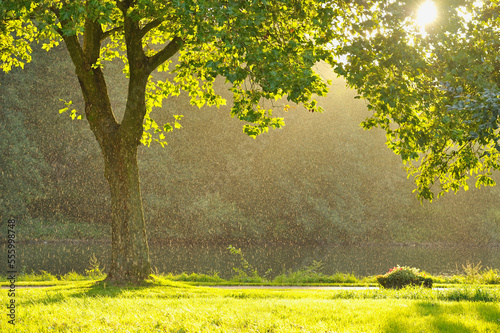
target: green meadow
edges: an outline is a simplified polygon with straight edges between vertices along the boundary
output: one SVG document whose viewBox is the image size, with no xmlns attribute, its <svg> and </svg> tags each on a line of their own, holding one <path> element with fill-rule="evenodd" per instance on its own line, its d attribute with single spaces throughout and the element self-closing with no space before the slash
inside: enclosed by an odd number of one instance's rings
<svg viewBox="0 0 500 333">
<path fill-rule="evenodd" d="M 483 268 L 480 263 L 463 266 L 463 272 L 452 276 L 424 274 L 433 280 L 433 288 L 409 287 L 398 290 L 366 287 L 379 286 L 376 276 L 359 277 L 352 274 L 338 273 L 332 275 L 322 274 L 322 261 L 295 271 L 285 271 L 271 279 L 265 274 L 261 275 L 245 258 L 240 249 L 230 247 L 231 251 L 239 260 L 230 279 L 222 279 L 216 271 L 208 274 L 191 273 L 171 274 L 155 273 L 142 285 L 113 285 L 105 280 L 106 276 L 94 256 L 84 274 L 73 272 L 58 276 L 44 271 L 18 274 L 13 288 L 8 275 L 0 277 L 0 304 L 3 304 L 4 313 L 0 322 L 0 332 L 250 332 L 500 332 L 500 273 L 497 269 Z M 7 304 L 15 303 L 15 325 L 9 322 Z M 325 290 L 309 289 L 300 287 L 321 286 L 338 287 Z M 273 289 L 258 289 L 251 286 L 272 286 Z M 285 289 L 290 286 L 295 286 L 301 289 Z M 229 286 L 239 289 L 221 288 Z"/>
<path fill-rule="evenodd" d="M 15 325 L 9 324 L 5 306 L 0 326 L 0 332 L 220 332 L 500 332 L 500 289 L 497 285 L 461 284 L 439 289 L 409 288 L 398 290 L 380 289 L 330 290 L 227 289 L 204 285 L 200 282 L 177 281 L 170 276 L 155 276 L 142 286 L 116 286 L 97 280 L 70 281 L 58 279 L 38 282 L 55 286 L 40 288 L 16 288 L 14 298 L 8 296 L 8 290 L 3 289 L 0 294 L 0 303 L 7 305 L 10 299 L 15 299 L 16 309 Z M 37 281 L 25 281 L 32 286 Z"/>
</svg>

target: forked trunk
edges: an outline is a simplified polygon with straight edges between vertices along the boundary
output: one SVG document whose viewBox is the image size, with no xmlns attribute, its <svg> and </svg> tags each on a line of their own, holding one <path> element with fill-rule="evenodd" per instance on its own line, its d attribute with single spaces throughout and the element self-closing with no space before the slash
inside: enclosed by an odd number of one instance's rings
<svg viewBox="0 0 500 333">
<path fill-rule="evenodd" d="M 142 123 L 145 112 L 144 94 L 147 77 L 131 81 L 126 113 L 133 116 L 124 117 L 122 124 L 118 124 L 114 117 L 109 100 L 103 74 L 100 69 L 96 68 L 91 71 L 92 75 L 81 75 L 86 81 L 79 79 L 85 101 L 85 112 L 91 128 L 101 148 L 105 164 L 105 176 L 109 185 L 111 195 L 112 251 L 111 265 L 107 280 L 122 283 L 130 282 L 135 283 L 143 281 L 149 277 L 151 271 L 140 187 L 137 157 L 137 151 L 142 131 Z"/>
<path fill-rule="evenodd" d="M 129 282 L 136 283 L 143 281 L 149 277 L 151 271 L 140 187 L 137 157 L 137 151 L 143 129 L 142 125 L 145 112 L 145 88 L 147 80 L 147 75 L 136 75 L 131 77 L 125 115 L 121 124 L 117 123 L 112 112 L 103 75 L 99 68 L 94 69 L 87 84 L 80 80 L 86 104 L 86 113 L 90 126 L 100 145 L 105 164 L 105 176 L 109 185 L 111 195 L 112 251 L 111 265 L 107 280 L 123 283 Z"/>
<path fill-rule="evenodd" d="M 67 46 L 79 80 L 85 102 L 85 113 L 91 129 L 100 145 L 105 162 L 105 176 L 109 184 L 112 201 L 112 256 L 108 280 L 121 283 L 128 282 L 137 283 L 149 278 L 151 271 L 140 187 L 137 157 L 137 151 L 143 131 L 143 122 L 146 112 L 146 87 L 148 78 L 152 71 L 178 51 L 181 45 L 179 38 L 175 38 L 162 50 L 153 57 L 149 58 L 144 54 L 142 38 L 147 31 L 140 28 L 138 21 L 128 15 L 129 2 L 118 2 L 124 17 L 124 33 L 127 49 L 127 56 L 129 63 L 129 87 L 125 112 L 121 123 L 117 122 L 112 109 L 103 72 L 100 66 L 96 66 L 100 53 L 101 43 L 105 35 L 99 22 L 87 17 L 85 21 L 85 27 L 82 46 L 76 34 L 61 34 Z M 68 22 L 58 16 L 63 25 Z M 57 8 L 54 13 L 59 16 Z"/>
</svg>

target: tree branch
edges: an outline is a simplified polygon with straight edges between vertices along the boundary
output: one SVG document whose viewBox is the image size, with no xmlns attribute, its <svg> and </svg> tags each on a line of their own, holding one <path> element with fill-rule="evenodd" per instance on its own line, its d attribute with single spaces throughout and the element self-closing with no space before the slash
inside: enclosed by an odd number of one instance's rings
<svg viewBox="0 0 500 333">
<path fill-rule="evenodd" d="M 124 27 L 122 26 L 118 26 L 103 33 L 100 40 L 101 42 L 107 38 L 114 33 L 124 29 Z"/>
<path fill-rule="evenodd" d="M 68 36 L 64 34 L 63 29 L 57 27 L 53 27 L 57 32 L 62 37 L 66 44 L 72 60 L 75 66 L 82 66 L 83 68 L 84 62 L 84 55 L 83 50 L 79 41 L 76 35 Z M 59 9 L 55 7 L 51 7 L 50 9 L 56 16 L 60 23 L 62 27 L 67 24 L 69 20 L 64 20 L 66 21 L 61 20 L 60 13 Z"/>
<path fill-rule="evenodd" d="M 130 7 L 134 4 L 135 0 L 125 0 L 119 1 L 121 0 L 115 0 L 117 7 L 125 14 Z"/>
<path fill-rule="evenodd" d="M 79 80 L 80 85 L 85 102 L 85 111 L 88 122 L 97 139 L 101 145 L 106 141 L 108 137 L 118 126 L 112 110 L 107 91 L 106 83 L 101 68 L 92 68 L 92 64 L 96 61 L 99 55 L 100 45 L 99 39 L 102 35 L 101 25 L 96 22 L 85 21 L 84 41 L 82 46 L 76 33 L 69 35 L 63 32 L 65 25 L 72 24 L 71 19 L 61 20 L 60 10 L 52 6 L 51 10 L 57 17 L 62 27 L 56 29 L 63 39 L 66 45 L 75 68 L 75 72 Z"/>
<path fill-rule="evenodd" d="M 183 44 L 182 40 L 183 39 L 179 37 L 175 37 L 160 51 L 153 56 L 148 58 L 148 68 L 149 72 L 151 72 L 179 51 Z"/>
<path fill-rule="evenodd" d="M 138 37 L 142 39 L 149 31 L 159 26 L 164 20 L 162 19 L 156 19 L 148 23 L 141 29 L 139 34 Z"/>
<path fill-rule="evenodd" d="M 101 25 L 97 21 L 93 21 L 86 17 L 84 25 L 83 40 L 83 52 L 87 62 L 92 65 L 96 63 L 98 59 L 100 54 L 101 42 L 103 33 Z"/>
</svg>

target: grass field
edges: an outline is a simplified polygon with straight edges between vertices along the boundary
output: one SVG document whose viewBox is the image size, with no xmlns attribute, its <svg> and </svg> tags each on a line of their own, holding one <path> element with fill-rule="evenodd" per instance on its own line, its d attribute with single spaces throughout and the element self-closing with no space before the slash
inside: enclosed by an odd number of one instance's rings
<svg viewBox="0 0 500 333">
<path fill-rule="evenodd" d="M 94 281 L 71 282 L 49 288 L 27 289 L 16 288 L 16 326 L 9 324 L 5 305 L 0 327 L 0 332 L 208 332 L 500 332 L 500 291 L 499 287 L 467 286 L 445 290 L 431 290 L 419 288 L 411 288 L 400 290 L 346 290 L 332 291 L 302 290 L 228 290 L 199 286 L 158 277 L 142 287 L 117 287 Z M 8 297 L 7 290 L 2 290 L 0 300 L 1 304 L 7 304 L 13 297 Z"/>
</svg>

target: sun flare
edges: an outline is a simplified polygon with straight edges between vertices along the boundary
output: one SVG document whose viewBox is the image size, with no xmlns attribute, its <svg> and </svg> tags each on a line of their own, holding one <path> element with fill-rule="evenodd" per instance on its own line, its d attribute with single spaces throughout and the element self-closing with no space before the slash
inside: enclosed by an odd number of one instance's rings
<svg viewBox="0 0 500 333">
<path fill-rule="evenodd" d="M 418 10 L 417 17 L 417 23 L 422 27 L 424 27 L 429 24 L 433 22 L 437 17 L 438 11 L 437 13 L 437 8 L 434 2 L 430 0 L 428 0 L 422 4 Z"/>
</svg>

